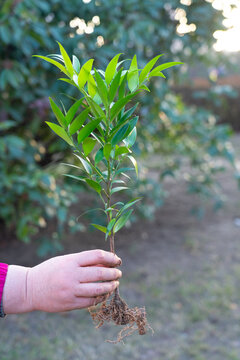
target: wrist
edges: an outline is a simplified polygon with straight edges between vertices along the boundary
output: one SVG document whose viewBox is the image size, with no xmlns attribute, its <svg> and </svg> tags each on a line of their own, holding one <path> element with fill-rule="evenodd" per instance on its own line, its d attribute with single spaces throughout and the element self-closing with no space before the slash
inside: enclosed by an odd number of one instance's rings
<svg viewBox="0 0 240 360">
<path fill-rule="evenodd" d="M 3 307 L 5 314 L 14 314 L 28 312 L 33 311 L 32 303 L 30 294 L 31 294 L 28 284 L 28 278 L 29 272 L 31 268 L 15 265 L 9 265 L 6 279 L 3 291 L 3 295 L 2 299 L 3 303 Z"/>
</svg>

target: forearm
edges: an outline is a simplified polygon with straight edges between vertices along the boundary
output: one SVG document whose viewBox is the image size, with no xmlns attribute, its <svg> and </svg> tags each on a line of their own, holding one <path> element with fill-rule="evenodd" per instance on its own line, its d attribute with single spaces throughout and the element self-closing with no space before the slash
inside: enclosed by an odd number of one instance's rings
<svg viewBox="0 0 240 360">
<path fill-rule="evenodd" d="M 28 274 L 30 268 L 21 266 L 13 265 L 9 265 L 7 275 L 3 291 L 3 308 L 5 314 L 15 314 L 20 313 L 29 312 L 33 310 L 31 304 L 29 300 L 28 287 Z"/>
</svg>

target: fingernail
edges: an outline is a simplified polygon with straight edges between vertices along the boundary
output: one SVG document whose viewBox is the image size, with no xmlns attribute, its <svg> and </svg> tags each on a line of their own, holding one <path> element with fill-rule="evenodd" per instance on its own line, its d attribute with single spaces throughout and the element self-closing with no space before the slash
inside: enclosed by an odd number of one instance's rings
<svg viewBox="0 0 240 360">
<path fill-rule="evenodd" d="M 118 265 L 121 265 L 122 263 L 122 262 L 121 258 L 117 257 L 118 259 Z"/>
<path fill-rule="evenodd" d="M 118 255 L 114 254 L 118 260 L 122 260 L 121 259 Z"/>
</svg>

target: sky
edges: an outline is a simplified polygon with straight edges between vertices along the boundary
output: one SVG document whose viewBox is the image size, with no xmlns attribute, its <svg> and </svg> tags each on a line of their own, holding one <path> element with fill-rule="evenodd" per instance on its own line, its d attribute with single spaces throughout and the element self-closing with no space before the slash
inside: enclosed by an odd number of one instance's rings
<svg viewBox="0 0 240 360">
<path fill-rule="evenodd" d="M 218 52 L 224 51 L 225 52 L 236 52 L 240 51 L 240 0 L 205 0 L 211 3 L 214 8 L 222 12 L 224 17 L 223 24 L 226 30 L 219 30 L 214 32 L 213 36 L 216 41 L 214 45 L 214 49 Z M 192 23 L 189 24 L 186 15 L 186 11 L 182 8 L 178 8 L 175 15 L 175 19 L 179 21 L 179 25 L 177 27 L 177 32 L 180 34 L 184 34 L 196 31 L 196 25 Z M 184 5 L 189 6 L 192 4 L 192 0 L 180 0 L 180 3 Z"/>
<path fill-rule="evenodd" d="M 224 31 L 217 30 L 213 35 L 216 40 L 214 47 L 215 50 L 218 51 L 235 52 L 240 51 L 240 0 L 213 0 L 212 6 L 216 9 L 222 11 L 225 18 L 223 21 L 223 24 L 227 29 Z"/>
</svg>

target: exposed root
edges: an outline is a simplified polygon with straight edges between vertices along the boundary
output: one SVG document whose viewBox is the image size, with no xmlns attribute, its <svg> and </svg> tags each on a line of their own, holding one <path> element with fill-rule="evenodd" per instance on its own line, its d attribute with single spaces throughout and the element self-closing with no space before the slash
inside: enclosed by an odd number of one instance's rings
<svg viewBox="0 0 240 360">
<path fill-rule="evenodd" d="M 146 315 L 145 308 L 129 308 L 125 301 L 120 297 L 118 289 L 116 289 L 113 296 L 111 300 L 106 299 L 100 306 L 96 306 L 89 308 L 89 311 L 95 324 L 97 328 L 101 327 L 105 322 L 109 322 L 113 321 L 117 325 L 125 325 L 125 327 L 120 331 L 116 340 L 107 340 L 107 342 L 116 343 L 120 342 L 126 337 L 138 330 L 139 335 L 144 335 L 149 328 L 153 331 L 147 321 Z"/>
</svg>

